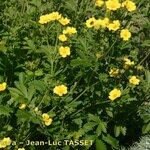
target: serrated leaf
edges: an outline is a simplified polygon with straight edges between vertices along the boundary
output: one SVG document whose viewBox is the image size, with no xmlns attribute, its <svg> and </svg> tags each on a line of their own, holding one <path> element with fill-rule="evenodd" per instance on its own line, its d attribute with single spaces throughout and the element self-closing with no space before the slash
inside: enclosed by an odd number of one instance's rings
<svg viewBox="0 0 150 150">
<path fill-rule="evenodd" d="M 95 115 L 91 114 L 88 114 L 89 121 L 93 121 L 99 123 L 100 121 L 99 117 Z"/>
<path fill-rule="evenodd" d="M 109 144 L 114 148 L 118 150 L 118 141 L 110 135 L 108 134 L 107 136 L 103 136 L 103 140 Z"/>
<path fill-rule="evenodd" d="M 146 123 L 150 122 L 150 114 L 146 114 L 142 116 L 142 118 L 144 122 L 145 123 Z"/>
<path fill-rule="evenodd" d="M 16 97 L 20 95 L 23 95 L 21 91 L 16 88 L 9 88 L 10 93 L 12 97 Z"/>
<path fill-rule="evenodd" d="M 102 121 L 98 124 L 102 127 L 101 128 L 102 132 L 106 133 L 107 131 L 107 123 Z"/>
<path fill-rule="evenodd" d="M 25 87 L 26 86 L 21 83 L 17 82 L 16 81 L 15 85 L 17 88 L 18 89 L 19 89 L 22 94 L 24 97 L 24 98 L 28 99 L 28 95 L 27 88 Z"/>
<path fill-rule="evenodd" d="M 121 50 L 125 49 L 129 49 L 133 46 L 128 42 L 124 43 L 121 43 L 120 48 Z"/>
<path fill-rule="evenodd" d="M 29 121 L 30 120 L 32 116 L 31 113 L 25 110 L 18 110 L 16 114 L 17 117 L 19 122 L 21 123 L 22 122 Z"/>
<path fill-rule="evenodd" d="M 33 83 L 34 86 L 36 90 L 40 91 L 41 92 L 45 91 L 46 87 L 43 81 L 39 81 L 35 80 Z"/>
<path fill-rule="evenodd" d="M 146 88 L 147 90 L 150 89 L 150 71 L 146 71 L 145 73 L 146 79 Z"/>
<path fill-rule="evenodd" d="M 81 118 L 76 118 L 78 119 L 74 119 L 73 122 L 74 122 L 78 125 L 81 126 L 83 122 Z"/>
<path fill-rule="evenodd" d="M 39 69 L 35 71 L 35 76 L 42 76 L 43 74 L 43 70 L 41 69 Z"/>
<path fill-rule="evenodd" d="M 144 125 L 142 129 L 142 133 L 145 134 L 150 132 L 150 123 L 149 123 L 145 125 Z"/>
<path fill-rule="evenodd" d="M 108 75 L 106 73 L 103 73 L 99 74 L 99 80 L 102 82 L 107 82 L 108 80 Z"/>
<path fill-rule="evenodd" d="M 81 137 L 82 137 L 85 133 L 84 129 L 80 129 L 78 132 L 78 136 Z"/>
<path fill-rule="evenodd" d="M 106 110 L 106 112 L 108 116 L 113 117 L 113 115 L 112 111 L 108 110 Z"/>
<path fill-rule="evenodd" d="M 150 40 L 146 40 L 142 42 L 144 43 L 141 44 L 141 46 L 146 47 L 150 47 Z"/>
<path fill-rule="evenodd" d="M 9 116 L 11 112 L 12 113 L 13 112 L 11 108 L 7 106 L 4 106 L 0 105 L 0 115 Z"/>
<path fill-rule="evenodd" d="M 23 73 L 20 73 L 19 76 L 19 80 L 20 84 L 22 84 L 23 86 L 25 78 L 25 77 Z M 17 83 L 18 83 L 18 82 L 17 81 Z"/>
<path fill-rule="evenodd" d="M 121 127 L 119 126 L 115 126 L 114 129 L 114 133 L 117 138 L 119 136 L 121 131 Z"/>
<path fill-rule="evenodd" d="M 82 104 L 82 101 L 72 101 L 71 103 L 66 106 L 68 107 L 75 108 L 79 105 Z"/>
<path fill-rule="evenodd" d="M 126 127 L 122 127 L 121 125 L 120 131 L 121 129 L 121 132 L 125 137 L 126 133 L 126 129 L 127 131 Z"/>
<path fill-rule="evenodd" d="M 48 112 L 49 116 L 53 118 L 54 116 L 55 118 L 56 114 L 55 112 L 51 110 L 51 111 Z"/>
<path fill-rule="evenodd" d="M 87 123 L 83 126 L 83 130 L 86 132 L 93 130 L 93 126 L 94 127 L 98 124 L 94 122 L 89 122 Z"/>
<path fill-rule="evenodd" d="M 97 136 L 101 135 L 102 132 L 101 127 L 99 124 L 96 130 L 96 132 Z"/>
<path fill-rule="evenodd" d="M 86 145 L 85 150 L 88 150 L 93 144 L 94 146 L 94 142 L 97 138 L 95 134 L 93 135 L 88 135 L 86 134 L 84 138 L 81 139 L 86 140 L 88 140 L 88 145 Z"/>
<path fill-rule="evenodd" d="M 31 85 L 28 90 L 28 99 L 30 102 L 35 92 L 35 89 L 33 85 Z"/>
<path fill-rule="evenodd" d="M 107 148 L 103 141 L 101 140 L 96 140 L 96 150 L 107 150 Z"/>
</svg>

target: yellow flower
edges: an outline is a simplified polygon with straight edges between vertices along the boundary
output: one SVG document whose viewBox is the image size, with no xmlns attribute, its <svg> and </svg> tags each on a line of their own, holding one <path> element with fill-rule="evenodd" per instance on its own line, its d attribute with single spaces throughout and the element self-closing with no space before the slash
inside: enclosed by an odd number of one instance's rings
<svg viewBox="0 0 150 150">
<path fill-rule="evenodd" d="M 35 112 L 38 112 L 39 110 L 38 106 L 37 108 L 36 106 L 34 109 Z"/>
<path fill-rule="evenodd" d="M 120 90 L 115 88 L 116 89 L 112 89 L 114 90 L 110 91 L 109 95 L 109 99 L 113 101 L 114 100 L 120 97 L 121 97 L 121 91 Z"/>
<path fill-rule="evenodd" d="M 114 20 L 112 24 L 111 22 L 108 26 L 108 29 L 111 30 L 115 31 L 119 29 L 120 28 L 120 24 L 119 20 Z"/>
<path fill-rule="evenodd" d="M 127 0 L 122 3 L 122 7 L 126 7 L 128 11 L 131 11 L 129 12 L 136 10 L 136 6 L 135 3 L 129 0 Z"/>
<path fill-rule="evenodd" d="M 106 0 L 106 5 L 107 9 L 115 11 L 114 10 L 120 9 L 119 8 L 121 7 L 121 3 L 120 5 L 119 0 L 108 0 L 107 2 Z"/>
<path fill-rule="evenodd" d="M 88 28 L 92 28 L 93 27 L 96 20 L 93 16 L 91 19 L 90 17 L 87 21 L 86 19 L 86 23 L 85 23 L 87 27 Z"/>
<path fill-rule="evenodd" d="M 102 0 L 96 0 L 95 5 L 95 6 L 100 7 L 104 4 L 104 1 Z"/>
<path fill-rule="evenodd" d="M 58 85 L 60 86 L 55 86 L 55 88 L 53 90 L 54 93 L 60 96 L 64 96 L 62 95 L 67 94 L 67 87 L 64 85 Z"/>
<path fill-rule="evenodd" d="M 21 103 L 23 104 L 20 104 L 19 109 L 25 109 L 27 105 L 25 103 Z"/>
<path fill-rule="evenodd" d="M 139 65 L 136 67 L 138 71 L 139 69 L 140 71 L 144 69 L 145 68 L 141 65 Z"/>
<path fill-rule="evenodd" d="M 119 73 L 119 69 L 115 68 L 110 69 L 110 72 L 109 73 L 110 77 L 114 77 L 118 75 Z"/>
<path fill-rule="evenodd" d="M 18 148 L 18 150 L 25 150 L 25 148 Z"/>
<path fill-rule="evenodd" d="M 40 18 L 39 23 L 42 24 L 48 23 L 48 22 L 57 20 L 61 18 L 61 15 L 57 12 L 52 12 L 52 13 L 40 16 Z"/>
<path fill-rule="evenodd" d="M 49 115 L 47 113 L 43 113 L 42 116 L 42 117 L 44 121 L 49 119 Z"/>
<path fill-rule="evenodd" d="M 59 35 L 58 39 L 63 42 L 67 41 L 67 36 L 64 34 L 60 34 L 62 35 Z"/>
<path fill-rule="evenodd" d="M 105 19 L 100 20 L 102 19 L 99 19 L 99 24 L 104 28 L 108 27 L 109 23 L 109 18 L 103 18 Z"/>
<path fill-rule="evenodd" d="M 66 25 L 70 23 L 70 19 L 62 17 L 58 20 L 62 25 L 66 26 L 64 25 Z"/>
<path fill-rule="evenodd" d="M 125 65 L 129 66 L 134 65 L 134 61 L 129 60 L 131 59 L 125 58 L 124 57 Z"/>
<path fill-rule="evenodd" d="M 53 121 L 52 118 L 47 119 L 49 120 L 45 120 L 45 125 L 47 126 L 51 125 L 52 121 Z"/>
<path fill-rule="evenodd" d="M 53 22 L 55 20 L 59 20 L 61 18 L 61 14 L 58 13 L 60 12 L 53 12 L 49 14 L 50 16 L 50 18 Z"/>
<path fill-rule="evenodd" d="M 0 91 L 4 91 L 5 90 L 7 86 L 6 82 L 4 82 L 0 84 Z"/>
<path fill-rule="evenodd" d="M 51 119 L 47 113 L 43 113 L 45 114 L 42 114 L 42 117 L 45 124 L 47 126 L 51 125 L 52 121 L 53 121 L 52 118 Z"/>
<path fill-rule="evenodd" d="M 126 7 L 128 11 L 131 11 L 129 12 L 136 10 L 136 7 L 135 3 L 131 1 L 127 1 Z"/>
<path fill-rule="evenodd" d="M 95 20 L 93 27 L 98 30 L 100 28 L 102 21 L 101 19 L 97 19 L 99 20 Z"/>
<path fill-rule="evenodd" d="M 63 29 L 63 34 L 67 34 L 71 35 L 77 33 L 77 32 L 76 28 L 72 27 L 67 27 L 64 31 Z"/>
<path fill-rule="evenodd" d="M 127 0 L 123 2 L 122 1 L 121 7 L 126 7 Z"/>
<path fill-rule="evenodd" d="M 40 108 L 36 107 L 32 110 L 37 114 L 42 114 L 42 111 L 38 109 Z"/>
<path fill-rule="evenodd" d="M 3 138 L 0 142 L 0 148 L 4 148 L 10 145 L 12 141 L 11 140 L 8 136 L 7 138 Z"/>
<path fill-rule="evenodd" d="M 124 64 L 124 68 L 127 69 L 131 66 L 135 65 L 134 64 L 134 61 L 129 60 L 131 59 L 125 58 L 124 59 L 125 63 Z"/>
<path fill-rule="evenodd" d="M 64 58 L 70 55 L 70 48 L 67 46 L 63 47 L 62 45 L 59 49 L 59 54 Z"/>
<path fill-rule="evenodd" d="M 40 17 L 39 23 L 41 24 L 45 24 L 49 22 L 50 21 L 51 21 L 49 14 L 44 15 L 40 16 Z"/>
<path fill-rule="evenodd" d="M 130 83 L 134 85 L 139 85 L 140 81 L 136 76 L 132 76 L 129 80 Z"/>
<path fill-rule="evenodd" d="M 97 52 L 95 55 L 98 60 L 100 58 L 104 55 L 100 52 Z"/>
<path fill-rule="evenodd" d="M 129 39 L 131 36 L 131 34 L 129 30 L 127 29 L 123 29 L 122 31 L 121 29 L 120 35 L 121 39 L 122 37 L 124 41 L 130 40 Z"/>
</svg>

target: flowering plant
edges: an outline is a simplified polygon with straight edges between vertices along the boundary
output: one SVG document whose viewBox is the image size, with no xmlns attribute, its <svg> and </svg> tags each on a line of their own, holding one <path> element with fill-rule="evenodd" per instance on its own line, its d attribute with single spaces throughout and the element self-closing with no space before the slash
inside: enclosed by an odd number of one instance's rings
<svg viewBox="0 0 150 150">
<path fill-rule="evenodd" d="M 37 141 L 61 141 L 68 140 L 68 143 L 52 145 L 54 150 L 60 148 L 64 150 L 73 149 L 94 149 L 99 150 L 114 149 L 118 150 L 122 146 L 129 146 L 142 135 L 142 127 L 145 134 L 150 132 L 149 124 L 150 118 L 147 122 L 141 123 L 145 118 L 137 113 L 141 111 L 141 106 L 145 105 L 148 101 L 150 85 L 150 75 L 146 63 L 148 55 L 142 54 L 140 57 L 140 49 L 149 47 L 147 31 L 143 26 L 150 25 L 146 15 L 141 17 L 144 25 L 137 23 L 136 17 L 139 18 L 139 10 L 143 10 L 144 2 L 129 0 L 73 0 L 59 1 L 57 0 L 48 2 L 43 0 L 36 1 L 36 0 L 18 2 L 17 5 L 15 0 L 7 1 L 1 4 L 4 9 L 3 14 L 0 18 L 2 25 L 2 30 L 0 36 L 1 65 L 0 84 L 0 115 L 2 122 L 0 129 L 0 148 L 24 150 L 25 149 L 48 149 L 50 145 L 46 144 L 42 147 L 38 147 L 39 143 L 27 144 L 26 140 Z M 86 144 L 86 140 L 93 141 L 89 144 Z M 145 35 L 141 41 L 141 33 Z"/>
</svg>

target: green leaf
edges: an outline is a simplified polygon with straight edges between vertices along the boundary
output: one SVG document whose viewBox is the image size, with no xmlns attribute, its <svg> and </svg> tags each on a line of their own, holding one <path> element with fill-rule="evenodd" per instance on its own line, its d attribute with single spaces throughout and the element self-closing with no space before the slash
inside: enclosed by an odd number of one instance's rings
<svg viewBox="0 0 150 150">
<path fill-rule="evenodd" d="M 87 123 L 83 126 L 83 130 L 86 132 L 93 130 L 93 126 L 94 127 L 98 124 L 94 122 L 89 122 Z"/>
<path fill-rule="evenodd" d="M 106 112 L 109 117 L 113 117 L 113 112 L 109 110 L 106 110 Z"/>
<path fill-rule="evenodd" d="M 14 96 L 14 98 L 19 96 L 20 95 L 24 96 L 23 95 L 22 92 L 16 88 L 9 88 L 10 93 L 13 98 Z"/>
<path fill-rule="evenodd" d="M 99 74 L 99 80 L 102 82 L 107 82 L 108 80 L 108 75 L 106 73 L 103 73 Z"/>
<path fill-rule="evenodd" d="M 145 134 L 150 132 L 150 123 L 149 123 L 145 125 L 144 125 L 142 129 L 142 133 Z"/>
<path fill-rule="evenodd" d="M 149 114 L 144 114 L 142 117 L 142 118 L 144 122 L 145 123 L 146 123 L 150 122 L 150 114 L 148 113 Z"/>
<path fill-rule="evenodd" d="M 84 66 L 82 67 L 87 67 L 92 66 L 91 62 L 87 59 L 83 59 L 77 58 L 78 59 L 73 59 L 71 62 L 71 66 L 73 67 Z"/>
<path fill-rule="evenodd" d="M 17 88 L 18 89 L 19 89 L 22 94 L 24 97 L 24 98 L 28 99 L 28 94 L 27 89 L 24 84 L 17 82 L 15 84 Z"/>
<path fill-rule="evenodd" d="M 81 139 L 86 140 L 88 140 L 88 142 L 89 140 L 88 145 L 85 146 L 85 150 L 89 150 L 92 145 L 94 145 L 94 142 L 97 138 L 95 134 L 93 135 L 86 134 L 84 138 Z"/>
<path fill-rule="evenodd" d="M 141 46 L 144 47 L 150 47 L 150 40 L 147 40 L 143 41 L 143 42 Z"/>
<path fill-rule="evenodd" d="M 35 76 L 42 76 L 43 74 L 43 70 L 41 69 L 39 69 L 35 71 Z"/>
<path fill-rule="evenodd" d="M 99 124 L 96 130 L 96 132 L 97 136 L 101 135 L 102 132 L 101 127 Z"/>
<path fill-rule="evenodd" d="M 25 77 L 23 73 L 20 73 L 19 76 L 19 83 L 23 85 L 24 85 Z"/>
<path fill-rule="evenodd" d="M 77 135 L 78 133 L 78 137 L 83 137 L 81 136 L 85 135 L 85 133 L 84 129 L 80 128 L 82 129 L 78 130 Z"/>
<path fill-rule="evenodd" d="M 73 122 L 74 122 L 78 125 L 81 126 L 83 122 L 81 118 L 76 118 L 78 119 L 74 119 Z"/>
<path fill-rule="evenodd" d="M 101 140 L 96 140 L 96 150 L 107 150 L 107 148 L 103 141 Z"/>
<path fill-rule="evenodd" d="M 32 51 L 36 50 L 36 47 L 35 44 L 33 40 L 28 39 L 27 37 L 24 38 L 25 41 L 25 44 L 24 44 L 25 45 L 23 48 L 25 49 L 28 49 Z M 26 44 L 26 45 L 25 44 Z"/>
<path fill-rule="evenodd" d="M 89 121 L 93 121 L 99 123 L 100 121 L 99 117 L 95 115 L 91 114 L 88 114 Z"/>
<path fill-rule="evenodd" d="M 127 131 L 126 127 L 122 127 L 121 125 L 120 131 L 121 129 L 121 132 L 125 137 L 126 133 L 126 129 Z"/>
<path fill-rule="evenodd" d="M 146 71 L 145 73 L 146 79 L 146 84 L 145 87 L 146 85 L 146 90 L 149 90 L 150 88 L 150 71 Z"/>
<path fill-rule="evenodd" d="M 30 102 L 35 92 L 35 89 L 33 85 L 31 85 L 28 90 L 28 99 Z"/>
<path fill-rule="evenodd" d="M 121 50 L 125 49 L 129 49 L 133 46 L 129 43 L 131 42 L 127 42 L 125 43 L 121 43 L 121 45 L 119 46 Z"/>
<path fill-rule="evenodd" d="M 109 144 L 114 148 L 118 150 L 118 141 L 110 135 L 108 134 L 107 136 L 103 136 L 103 140 Z"/>
<path fill-rule="evenodd" d="M 6 53 L 7 51 L 6 42 L 4 41 L 0 41 L 0 51 Z"/>
<path fill-rule="evenodd" d="M 67 109 L 68 107 L 75 108 L 81 104 L 82 104 L 82 101 L 73 101 L 67 105 L 66 104 Z"/>
<path fill-rule="evenodd" d="M 7 106 L 4 106 L 0 105 L 0 115 L 9 116 L 11 112 L 12 114 L 13 111 L 11 110 L 13 109 Z"/>
<path fill-rule="evenodd" d="M 119 126 L 115 126 L 114 129 L 114 133 L 117 138 L 119 136 L 121 131 L 121 127 Z"/>
<path fill-rule="evenodd" d="M 68 145 L 64 147 L 63 150 L 70 150 L 70 147 Z"/>
<path fill-rule="evenodd" d="M 77 10 L 77 2 L 76 1 L 68 0 L 70 1 L 66 1 L 65 6 L 65 8 L 71 11 L 76 12 Z"/>
<path fill-rule="evenodd" d="M 105 133 L 107 132 L 107 123 L 102 121 L 100 121 L 99 125 L 101 126 L 101 130 Z"/>
<path fill-rule="evenodd" d="M 52 116 L 52 118 L 56 116 L 56 113 L 54 111 L 50 110 L 48 113 L 51 118 Z"/>
<path fill-rule="evenodd" d="M 31 83 L 34 85 L 35 89 L 41 92 L 45 91 L 46 90 L 46 86 L 45 86 L 44 82 L 39 80 L 39 81 L 36 80 Z"/>
<path fill-rule="evenodd" d="M 28 121 L 30 121 L 30 120 L 32 116 L 33 115 L 29 112 L 25 110 L 18 110 L 16 114 L 17 117 L 19 122 L 20 123 Z"/>
</svg>

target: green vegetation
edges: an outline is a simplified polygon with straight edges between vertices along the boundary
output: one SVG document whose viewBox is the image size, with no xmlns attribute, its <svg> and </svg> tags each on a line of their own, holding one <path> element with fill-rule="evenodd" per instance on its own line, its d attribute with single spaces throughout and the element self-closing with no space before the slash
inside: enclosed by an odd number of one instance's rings
<svg viewBox="0 0 150 150">
<path fill-rule="evenodd" d="M 140 149 L 140 141 L 143 136 L 147 138 L 150 131 L 150 66 L 149 62 L 150 56 L 150 3 L 146 0 L 136 0 L 133 1 L 115 0 L 102 1 L 86 0 L 6 0 L 0 3 L 0 108 L 0 149 L 4 148 L 7 150 L 56 150 L 60 149 L 65 150 L 104 150 L 135 149 L 144 150 L 145 143 Z M 44 145 L 46 146 L 27 145 L 27 140 L 34 141 L 56 141 L 73 140 L 74 143 L 52 146 Z M 77 142 L 81 140 L 89 140 L 87 145 Z M 135 143 L 139 142 L 139 146 Z M 90 140 L 93 141 L 91 145 Z"/>
</svg>

